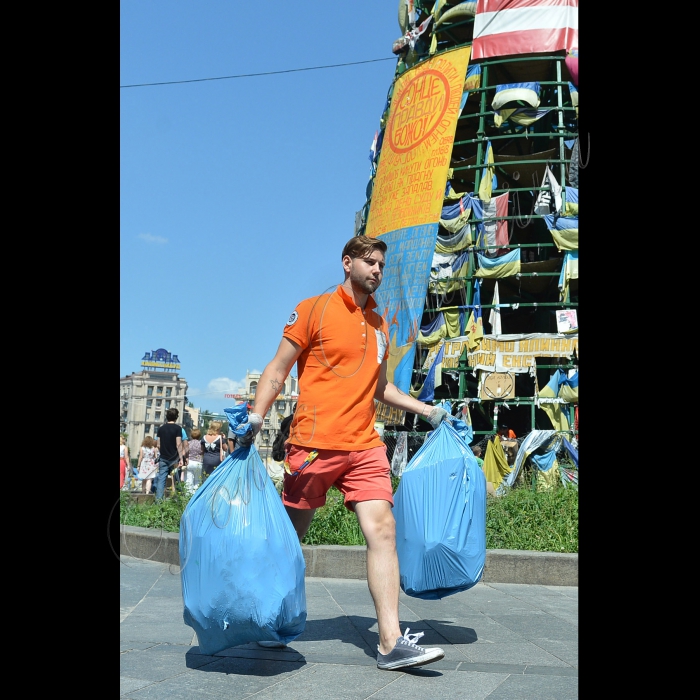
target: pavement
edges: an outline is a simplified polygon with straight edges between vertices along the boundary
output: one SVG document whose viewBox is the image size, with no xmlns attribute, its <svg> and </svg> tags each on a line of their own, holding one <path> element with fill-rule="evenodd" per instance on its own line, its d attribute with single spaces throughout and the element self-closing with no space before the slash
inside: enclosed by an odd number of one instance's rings
<svg viewBox="0 0 700 700">
<path fill-rule="evenodd" d="M 418 644 L 443 647 L 446 655 L 442 660 L 413 670 L 383 671 L 376 668 L 377 628 L 374 607 L 365 579 L 309 576 L 305 579 L 308 616 L 305 631 L 284 650 L 262 649 L 254 643 L 232 647 L 212 656 L 200 653 L 194 630 L 184 624 L 179 565 L 115 553 L 120 566 L 120 697 L 130 699 L 205 700 L 246 698 L 292 700 L 420 700 L 433 697 L 440 700 L 573 700 L 578 698 L 578 586 L 479 581 L 472 589 L 437 601 L 427 601 L 400 594 L 400 619 L 402 631 L 426 633 Z"/>
</svg>

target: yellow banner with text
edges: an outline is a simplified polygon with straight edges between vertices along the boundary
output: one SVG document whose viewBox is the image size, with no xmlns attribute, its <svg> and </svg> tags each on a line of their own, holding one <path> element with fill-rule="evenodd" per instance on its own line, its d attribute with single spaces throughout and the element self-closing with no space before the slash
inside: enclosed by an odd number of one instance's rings
<svg viewBox="0 0 700 700">
<path fill-rule="evenodd" d="M 578 357 L 578 336 L 551 334 L 528 334 L 524 335 L 500 335 L 497 340 L 494 336 L 484 336 L 479 346 L 467 354 L 467 365 L 475 369 L 480 369 L 492 372 L 527 372 L 536 366 L 535 357 L 565 358 L 570 360 L 575 352 Z M 468 343 L 468 336 L 462 336 L 444 341 L 444 351 L 442 363 L 442 370 L 457 368 L 459 359 Z M 430 367 L 443 342 L 432 347 L 423 364 L 424 369 Z"/>
<path fill-rule="evenodd" d="M 406 71 L 396 80 L 373 189 L 366 231 L 366 236 L 375 237 L 399 229 L 433 223 L 439 220 L 443 204 L 445 185 L 471 47 L 463 47 L 431 58 Z"/>
</svg>

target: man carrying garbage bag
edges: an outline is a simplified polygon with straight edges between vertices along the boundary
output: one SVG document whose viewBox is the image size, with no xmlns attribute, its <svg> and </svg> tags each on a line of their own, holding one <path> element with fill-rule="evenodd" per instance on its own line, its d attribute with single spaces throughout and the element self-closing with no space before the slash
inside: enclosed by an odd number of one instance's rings
<svg viewBox="0 0 700 700">
<path fill-rule="evenodd" d="M 317 508 L 325 504 L 327 490 L 333 485 L 344 495 L 345 506 L 355 513 L 367 543 L 367 580 L 376 610 L 379 633 L 377 667 L 389 670 L 425 665 L 445 656 L 441 648 L 423 648 L 415 643 L 424 634 L 401 634 L 398 612 L 399 576 L 390 470 L 384 443 L 375 429 L 375 399 L 391 407 L 422 415 L 435 429 L 450 413 L 412 398 L 386 379 L 389 333 L 386 322 L 377 312 L 372 293 L 381 285 L 385 263 L 386 244 L 379 239 L 356 235 L 345 244 L 341 256 L 345 280 L 332 291 L 300 301 L 286 323 L 276 355 L 266 366 L 257 385 L 255 401 L 247 423 L 240 426 L 238 445 L 250 445 L 263 424 L 263 419 L 280 392 L 291 369 L 297 363 L 300 392 L 286 447 L 283 502 L 300 541 L 308 530 Z M 285 646 L 271 643 L 264 646 Z"/>
</svg>

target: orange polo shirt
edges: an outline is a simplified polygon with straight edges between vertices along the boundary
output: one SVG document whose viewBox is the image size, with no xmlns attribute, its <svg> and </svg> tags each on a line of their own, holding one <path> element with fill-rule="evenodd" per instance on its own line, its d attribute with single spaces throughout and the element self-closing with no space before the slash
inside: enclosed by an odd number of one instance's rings
<svg viewBox="0 0 700 700">
<path fill-rule="evenodd" d="M 340 284 L 334 292 L 307 299 L 299 303 L 285 325 L 283 335 L 304 348 L 297 361 L 299 392 L 295 417 L 290 428 L 289 443 L 303 447 L 352 451 L 363 450 L 384 445 L 374 426 L 375 418 L 374 396 L 382 363 L 388 351 L 388 331 L 386 322 L 375 310 L 376 304 L 373 298 L 369 297 L 364 310 L 359 307 Z"/>
</svg>

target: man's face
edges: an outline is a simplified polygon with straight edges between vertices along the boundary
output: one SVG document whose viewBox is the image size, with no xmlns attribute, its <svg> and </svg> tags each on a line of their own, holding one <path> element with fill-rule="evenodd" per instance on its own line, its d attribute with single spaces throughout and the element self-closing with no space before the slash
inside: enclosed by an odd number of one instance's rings
<svg viewBox="0 0 700 700">
<path fill-rule="evenodd" d="M 351 283 L 354 287 L 360 289 L 363 293 L 372 294 L 380 285 L 382 281 L 385 264 L 385 258 L 383 253 L 378 250 L 373 250 L 369 255 L 363 258 L 348 258 L 349 262 L 349 275 Z"/>
</svg>

